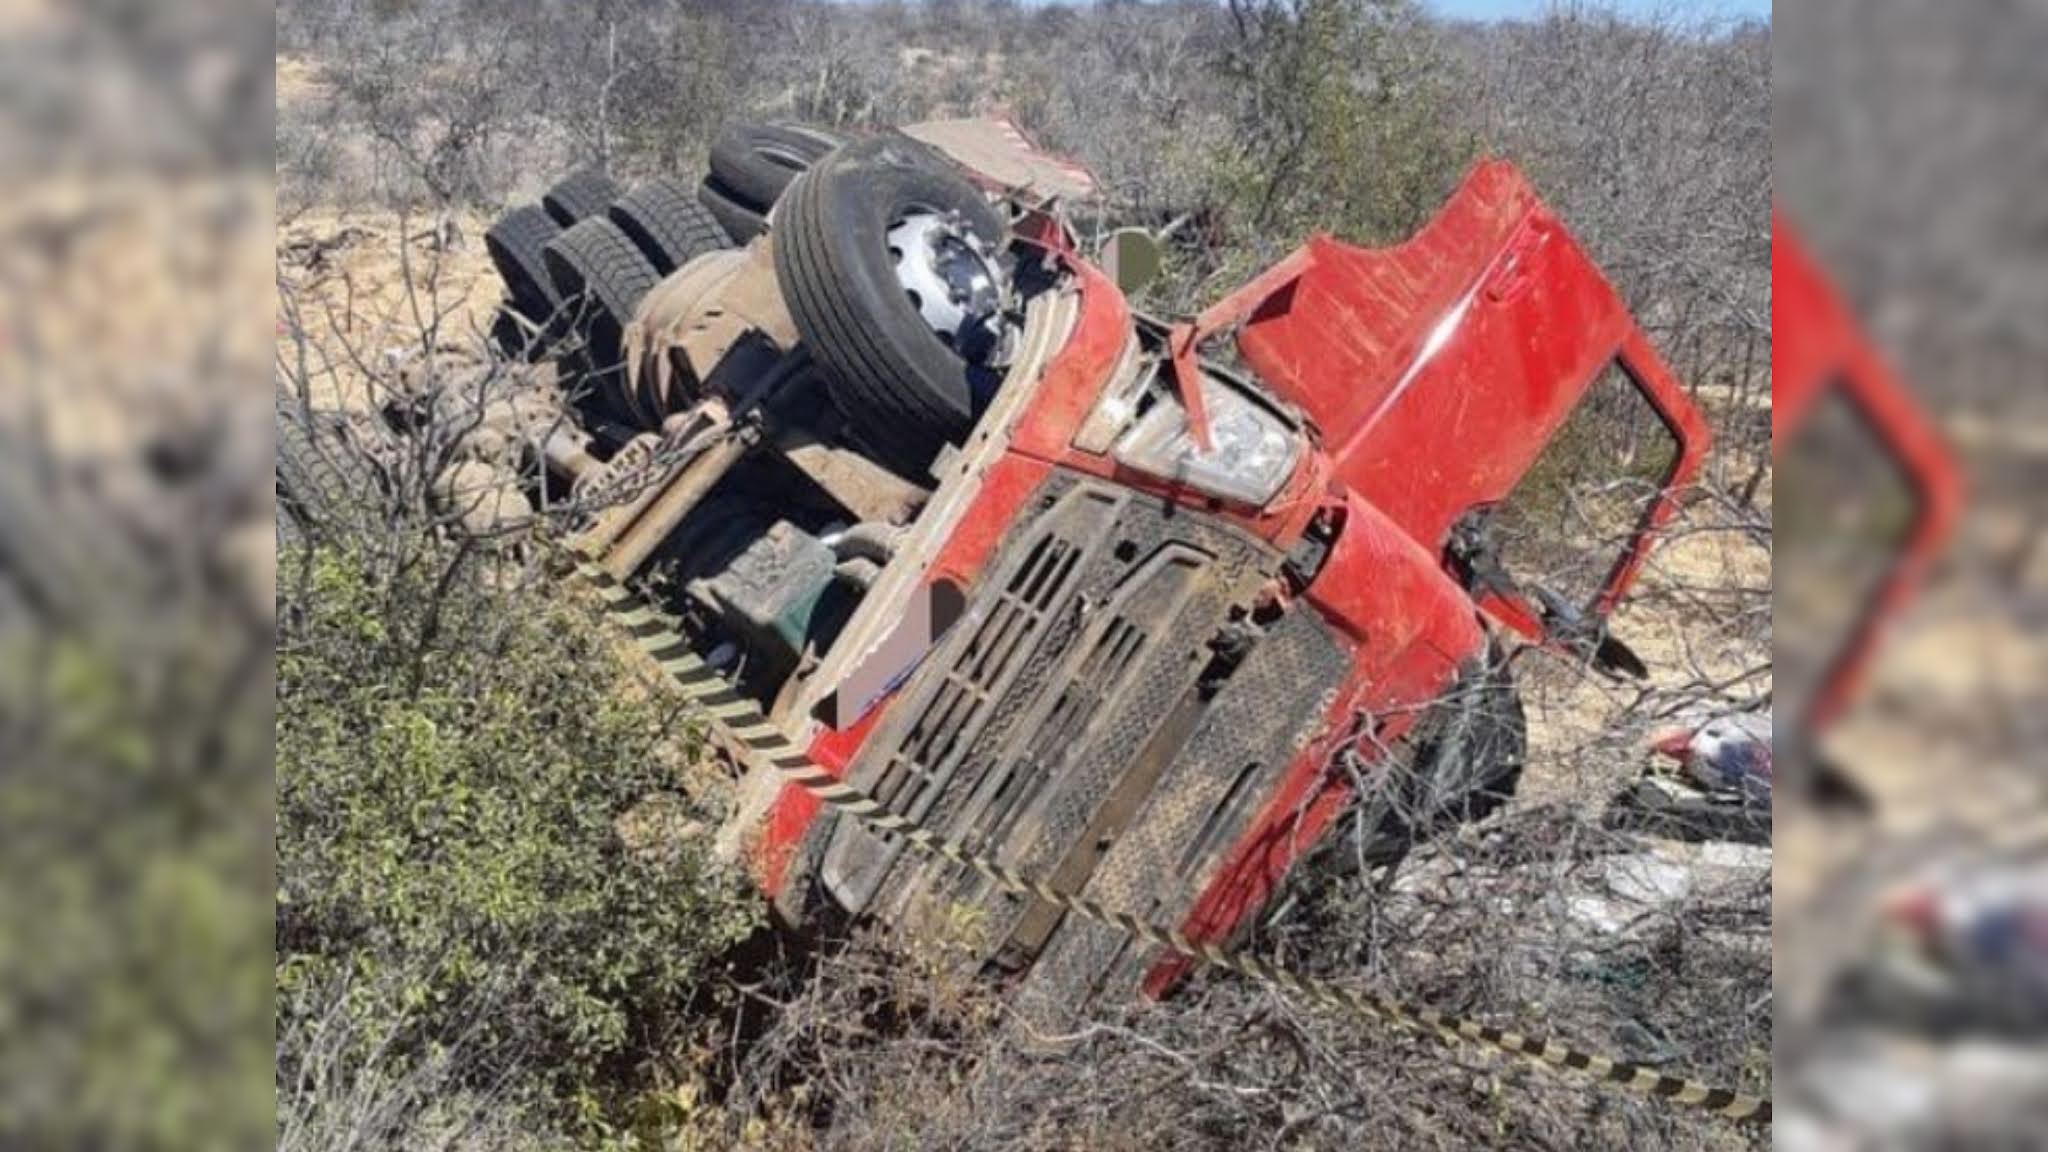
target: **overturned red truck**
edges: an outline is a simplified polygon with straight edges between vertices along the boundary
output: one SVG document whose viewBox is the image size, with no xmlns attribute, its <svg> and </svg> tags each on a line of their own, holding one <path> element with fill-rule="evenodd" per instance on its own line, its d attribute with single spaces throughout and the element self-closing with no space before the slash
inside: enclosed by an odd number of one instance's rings
<svg viewBox="0 0 2048 1152">
<path fill-rule="evenodd" d="M 1520 172 L 1499 161 L 1474 167 L 1437 217 L 1405 244 L 1376 251 L 1319 236 L 1197 316 L 1149 315 L 1082 249 L 1067 208 L 1088 195 L 1086 173 L 1046 156 L 1008 126 L 953 122 L 844 142 L 814 129 L 752 125 L 722 139 L 701 189 L 659 180 L 622 195 L 583 175 L 493 229 L 491 247 L 510 289 L 500 341 L 556 370 L 569 420 L 516 419 L 542 468 L 531 495 L 587 507 L 580 542 L 671 609 L 698 650 L 798 746 L 893 812 L 1008 867 L 1206 941 L 1239 934 L 1347 805 L 1362 804 L 1362 852 L 1389 851 L 1498 806 L 1515 788 L 1525 744 L 1509 639 L 1563 651 L 1619 676 L 1643 667 L 1605 625 L 1708 447 L 1705 423 L 1613 288 Z M 722 843 L 745 860 L 792 925 L 969 908 L 983 963 L 1069 1005 L 1167 988 L 1181 968 L 1112 929 L 1028 901 L 827 810 L 732 739 L 744 780 Z M 1126 278 L 1145 253 L 1123 236 L 1115 263 Z"/>
</svg>

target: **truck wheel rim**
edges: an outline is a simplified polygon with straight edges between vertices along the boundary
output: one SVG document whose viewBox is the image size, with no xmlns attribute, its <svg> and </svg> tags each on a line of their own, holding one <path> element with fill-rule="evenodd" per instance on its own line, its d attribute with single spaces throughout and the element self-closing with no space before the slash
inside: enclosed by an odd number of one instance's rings
<svg viewBox="0 0 2048 1152">
<path fill-rule="evenodd" d="M 1002 339 L 1000 308 L 1004 293 L 1004 272 L 984 241 L 967 228 L 958 216 L 919 209 L 907 213 L 891 226 L 886 237 L 896 278 L 927 327 L 943 342 L 972 364 L 988 364 L 995 357 Z"/>
</svg>

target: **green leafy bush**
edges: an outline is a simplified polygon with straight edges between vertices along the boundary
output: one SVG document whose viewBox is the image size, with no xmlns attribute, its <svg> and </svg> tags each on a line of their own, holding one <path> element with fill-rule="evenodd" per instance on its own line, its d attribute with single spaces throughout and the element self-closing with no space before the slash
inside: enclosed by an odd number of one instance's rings
<svg viewBox="0 0 2048 1152">
<path fill-rule="evenodd" d="M 189 602 L 152 618 L 139 613 L 129 571 L 83 578 L 80 591 L 130 593 L 74 628 L 0 613 L 0 739 L 7 777 L 0 793 L 0 1000 L 0 1146 L 176 1149 L 253 1145 L 263 1139 L 260 1027 L 271 1006 L 260 972 L 265 750 L 260 746 L 268 659 L 232 618 Z"/>
<path fill-rule="evenodd" d="M 1218 186 L 1233 217 L 1258 240 L 1292 243 L 1314 231 L 1327 231 L 1356 243 L 1383 244 L 1401 241 L 1433 215 L 1477 152 L 1477 139 L 1457 122 L 1455 77 L 1419 7 L 1407 0 L 1250 0 L 1241 6 L 1239 47 L 1225 60 L 1241 131 L 1219 158 Z M 1248 274 L 1277 254 L 1254 251 L 1241 274 Z"/>
<path fill-rule="evenodd" d="M 282 564 L 277 682 L 277 960 L 279 1085 L 294 1074 L 285 1038 L 334 1015 L 335 989 L 346 987 L 353 1027 L 378 1041 L 366 1060 L 425 1063 L 458 1044 L 468 1064 L 455 1078 L 566 1121 L 597 1120 L 634 1092 L 636 1071 L 664 1050 L 729 947 L 753 926 L 755 901 L 710 859 L 703 839 L 674 835 L 675 820 L 647 820 L 647 811 L 698 813 L 677 786 L 695 739 L 677 703 L 629 682 L 590 610 L 560 589 L 496 589 L 460 557 L 432 556 L 401 565 L 324 552 Z"/>
</svg>

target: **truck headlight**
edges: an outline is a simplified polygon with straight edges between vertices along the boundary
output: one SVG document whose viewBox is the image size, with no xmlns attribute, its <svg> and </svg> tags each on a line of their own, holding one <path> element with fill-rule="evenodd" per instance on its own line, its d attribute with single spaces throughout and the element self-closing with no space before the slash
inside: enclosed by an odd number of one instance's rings
<svg viewBox="0 0 2048 1152">
<path fill-rule="evenodd" d="M 1154 475 L 1181 482 L 1204 492 L 1258 506 L 1272 499 L 1293 472 L 1301 453 L 1301 437 L 1284 419 L 1227 382 L 1204 372 L 1200 378 L 1214 449 L 1205 453 L 1198 450 L 1188 431 L 1185 408 L 1169 399 L 1153 404 L 1117 442 L 1112 455 L 1122 464 Z"/>
</svg>

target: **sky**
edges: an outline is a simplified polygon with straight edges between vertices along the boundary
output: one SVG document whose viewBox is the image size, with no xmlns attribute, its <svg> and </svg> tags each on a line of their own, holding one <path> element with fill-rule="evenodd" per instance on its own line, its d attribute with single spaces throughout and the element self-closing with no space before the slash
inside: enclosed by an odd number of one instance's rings
<svg viewBox="0 0 2048 1152">
<path fill-rule="evenodd" d="M 1771 0 L 1686 0 L 1678 4 L 1670 0 L 1610 0 L 1623 13 L 1651 15 L 1674 10 L 1687 14 L 1710 14 L 1738 18 L 1757 18 L 1769 20 L 1771 16 Z M 1526 19 L 1539 16 L 1551 6 L 1551 0 L 1423 0 L 1424 6 L 1438 14 L 1449 18 L 1490 20 L 1508 18 Z"/>
</svg>

